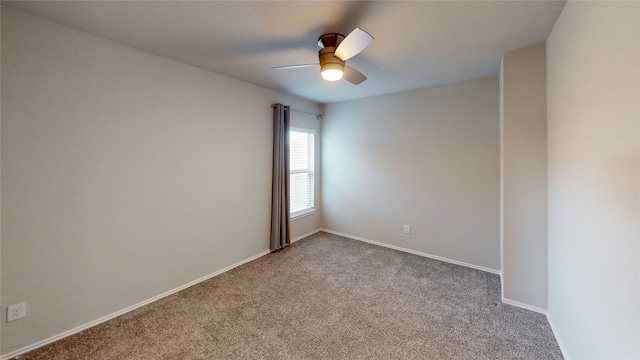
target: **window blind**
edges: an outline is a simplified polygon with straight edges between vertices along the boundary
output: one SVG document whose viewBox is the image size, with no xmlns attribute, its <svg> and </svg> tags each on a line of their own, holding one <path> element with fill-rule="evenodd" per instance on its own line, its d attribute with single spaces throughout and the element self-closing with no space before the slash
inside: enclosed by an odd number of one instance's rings
<svg viewBox="0 0 640 360">
<path fill-rule="evenodd" d="M 291 128 L 290 133 L 290 209 L 291 217 L 292 217 L 314 209 L 314 131 L 310 129 Z"/>
</svg>

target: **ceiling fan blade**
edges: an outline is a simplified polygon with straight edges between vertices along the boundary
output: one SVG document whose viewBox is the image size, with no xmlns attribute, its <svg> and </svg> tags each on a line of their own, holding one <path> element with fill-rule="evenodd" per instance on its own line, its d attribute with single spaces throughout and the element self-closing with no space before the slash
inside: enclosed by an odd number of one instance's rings
<svg viewBox="0 0 640 360">
<path fill-rule="evenodd" d="M 348 34 L 345 38 L 338 46 L 334 54 L 334 56 L 344 61 L 356 55 L 362 51 L 371 44 L 372 41 L 374 40 L 372 36 L 360 28 L 355 28 L 352 32 Z"/>
<path fill-rule="evenodd" d="M 272 67 L 271 69 L 277 70 L 292 69 L 298 68 L 315 66 L 319 66 L 319 63 L 315 63 L 311 64 L 304 64 L 290 65 L 284 66 Z"/>
<path fill-rule="evenodd" d="M 367 77 L 363 74 L 357 70 L 351 67 L 345 65 L 343 78 L 348 81 L 354 84 L 355 85 L 357 85 L 361 83 L 367 79 Z"/>
</svg>

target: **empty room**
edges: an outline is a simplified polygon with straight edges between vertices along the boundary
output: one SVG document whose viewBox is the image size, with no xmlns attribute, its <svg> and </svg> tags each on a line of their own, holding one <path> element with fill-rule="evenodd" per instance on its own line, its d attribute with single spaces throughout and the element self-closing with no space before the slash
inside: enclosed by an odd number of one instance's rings
<svg viewBox="0 0 640 360">
<path fill-rule="evenodd" d="M 1 1 L 0 64 L 0 359 L 640 359 L 640 1 L 91 1 Z"/>
</svg>

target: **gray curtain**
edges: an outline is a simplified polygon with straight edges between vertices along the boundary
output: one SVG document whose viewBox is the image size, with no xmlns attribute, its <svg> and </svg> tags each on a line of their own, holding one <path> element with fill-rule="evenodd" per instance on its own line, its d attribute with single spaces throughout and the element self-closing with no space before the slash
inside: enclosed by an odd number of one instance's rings
<svg viewBox="0 0 640 360">
<path fill-rule="evenodd" d="M 274 127 L 273 140 L 273 160 L 272 191 L 271 225 L 270 246 L 271 252 L 276 251 L 290 245 L 289 214 L 289 129 L 289 119 L 290 107 L 279 104 L 273 104 L 273 123 Z"/>
</svg>

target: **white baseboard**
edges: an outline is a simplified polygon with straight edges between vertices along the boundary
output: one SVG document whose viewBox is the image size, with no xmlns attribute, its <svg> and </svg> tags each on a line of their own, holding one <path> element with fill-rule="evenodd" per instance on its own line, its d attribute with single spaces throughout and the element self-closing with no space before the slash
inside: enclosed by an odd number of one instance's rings
<svg viewBox="0 0 640 360">
<path fill-rule="evenodd" d="M 570 360 L 570 358 L 558 332 L 552 319 L 551 315 L 547 310 L 546 315 L 547 319 L 550 326 L 561 351 L 562 354 L 565 360 Z"/>
<path fill-rule="evenodd" d="M 321 231 L 340 236 L 364 242 L 400 251 L 409 253 L 420 256 L 429 258 L 462 266 L 495 274 L 501 275 L 501 271 L 493 269 L 446 258 L 417 251 L 396 246 L 367 239 L 338 232 L 326 229 L 321 229 Z"/>
<path fill-rule="evenodd" d="M 268 250 L 214 272 L 161 294 L 105 316 L 72 329 L 1 356 L 0 360 L 8 360 L 43 346 L 77 333 L 151 303 L 221 274 L 246 263 L 252 261 L 270 253 Z M 292 243 L 298 241 L 321 231 L 356 240 L 413 254 L 479 270 L 500 275 L 500 271 L 480 266 L 425 253 L 379 242 L 334 231 L 326 229 L 317 229 L 291 240 Z M 503 303 L 545 314 L 563 355 L 566 360 L 569 360 L 566 350 L 553 323 L 552 319 L 547 310 L 504 298 L 501 299 Z"/>
<path fill-rule="evenodd" d="M 548 310 L 530 305 L 519 302 L 513 300 L 507 299 L 503 297 L 501 303 L 514 306 L 529 310 L 540 313 L 546 316 L 548 322 L 550 326 L 557 343 L 565 360 L 570 360 L 565 347 L 554 324 L 551 316 Z"/>
<path fill-rule="evenodd" d="M 291 243 L 293 243 L 300 240 L 317 233 L 323 230 L 319 228 L 303 235 L 299 236 L 294 239 L 291 240 Z"/>
<path fill-rule="evenodd" d="M 0 358 L 0 360 L 8 360 L 43 346 L 77 333 L 94 326 L 129 312 L 158 300 L 173 294 L 204 281 L 226 272 L 232 269 L 261 257 L 270 253 L 268 250 L 226 267 L 213 273 L 204 276 L 195 280 L 136 304 L 110 314 L 82 325 L 46 339 L 27 346 L 3 355 Z"/>
<path fill-rule="evenodd" d="M 504 304 L 510 305 L 529 310 L 543 314 L 547 315 L 547 310 L 542 308 L 523 303 L 502 297 L 501 301 Z"/>
</svg>

